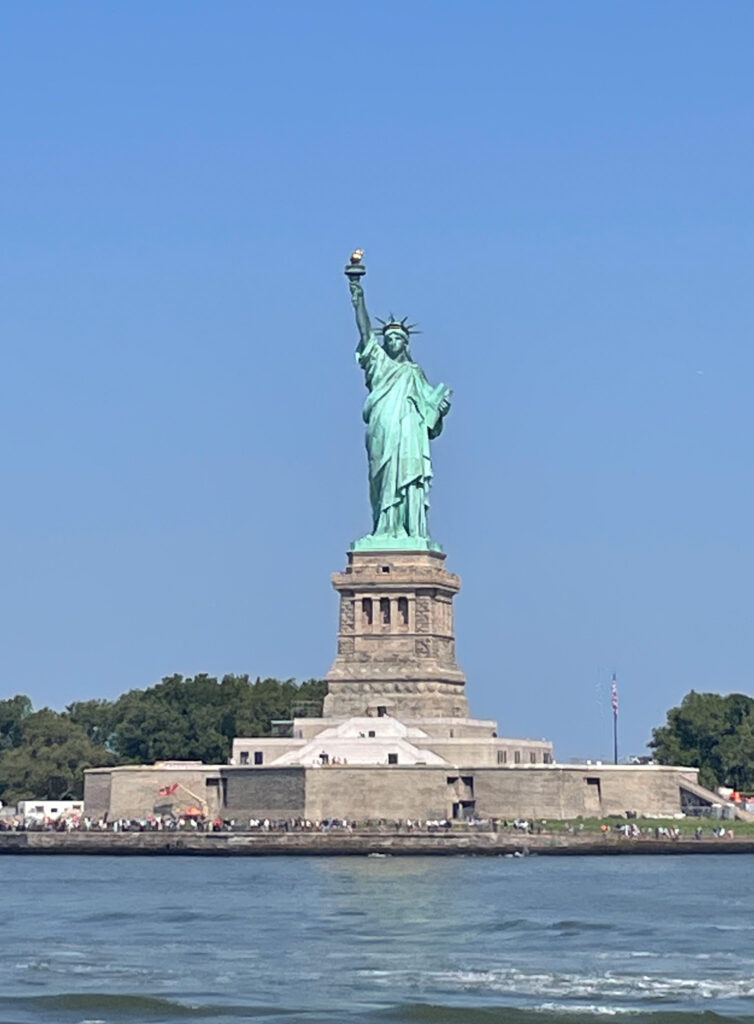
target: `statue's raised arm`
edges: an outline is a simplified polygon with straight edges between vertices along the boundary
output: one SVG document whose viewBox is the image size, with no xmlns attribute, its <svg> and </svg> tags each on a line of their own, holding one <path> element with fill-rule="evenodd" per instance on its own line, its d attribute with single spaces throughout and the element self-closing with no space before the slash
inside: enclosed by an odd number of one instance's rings
<svg viewBox="0 0 754 1024">
<path fill-rule="evenodd" d="M 359 343 L 357 347 L 358 353 L 367 345 L 372 329 L 365 303 L 364 291 L 360 281 L 367 269 L 362 265 L 363 251 L 358 249 L 351 254 L 350 261 L 345 270 L 346 276 L 348 277 L 351 299 L 355 312 L 357 327 L 359 331 Z"/>
</svg>

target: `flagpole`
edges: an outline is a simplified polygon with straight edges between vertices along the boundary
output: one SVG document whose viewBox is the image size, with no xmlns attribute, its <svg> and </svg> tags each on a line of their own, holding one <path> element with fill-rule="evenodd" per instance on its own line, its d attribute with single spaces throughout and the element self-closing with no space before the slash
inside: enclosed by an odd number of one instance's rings
<svg viewBox="0 0 754 1024">
<path fill-rule="evenodd" d="M 611 684 L 611 704 L 613 712 L 613 741 L 614 763 L 616 766 L 618 763 L 618 695 L 616 674 L 613 673 Z"/>
</svg>

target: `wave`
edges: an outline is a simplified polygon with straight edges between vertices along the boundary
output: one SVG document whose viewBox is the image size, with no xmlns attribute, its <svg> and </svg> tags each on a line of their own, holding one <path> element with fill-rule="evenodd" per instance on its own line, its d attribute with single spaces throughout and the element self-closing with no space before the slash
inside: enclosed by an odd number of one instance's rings
<svg viewBox="0 0 754 1024">
<path fill-rule="evenodd" d="M 542 929 L 560 932 L 605 931 L 616 930 L 616 923 L 573 919 L 568 919 L 545 923 L 529 918 L 511 918 L 495 921 L 485 929 L 491 932 L 505 931 L 517 929 L 524 931 L 536 931 L 541 933 Z"/>
<path fill-rule="evenodd" d="M 263 1006 L 192 1004 L 155 996 L 102 993 L 64 993 L 57 995 L 3 998 L 3 1009 L 20 1011 L 24 1020 L 53 1019 L 59 1024 L 89 1022 L 112 1022 L 168 1024 L 174 1020 L 194 1020 L 198 1022 L 264 1020 L 271 1022 L 289 1020 L 346 1024 L 582 1024 L 586 1018 L 592 1024 L 615 1022 L 616 1017 L 628 1018 L 625 1024 L 754 1024 L 754 1015 L 728 1015 L 707 1011 L 634 1010 L 594 1003 L 576 1004 L 545 1003 L 535 1008 L 406 1002 L 390 1006 L 343 1009 L 340 1005 L 328 1010 L 309 1008 L 291 1009 Z"/>
<path fill-rule="evenodd" d="M 753 1024 L 754 1016 L 729 1016 L 707 1011 L 646 1011 L 624 1010 L 593 1004 L 566 1007 L 558 1004 L 546 1004 L 536 1009 L 525 1009 L 513 1007 L 452 1006 L 424 1003 L 405 1003 L 373 1014 L 372 1020 L 399 1024 L 576 1024 L 587 1017 L 592 1024 L 610 1021 L 614 1024 L 617 1016 L 630 1018 L 627 1024 Z"/>
<path fill-rule="evenodd" d="M 578 931 L 584 931 L 591 930 L 602 931 L 615 930 L 616 926 L 613 922 L 606 922 L 584 921 L 574 919 L 568 919 L 553 923 L 550 927 L 554 930 Z"/>
<path fill-rule="evenodd" d="M 158 920 L 169 923 L 190 923 L 197 920 L 208 921 L 213 923 L 237 920 L 237 916 L 232 913 L 218 913 L 214 908 L 210 911 L 202 908 L 175 908 L 162 910 L 158 916 Z M 103 924 L 110 925 L 120 922 L 141 922 L 143 918 L 142 908 L 136 907 L 131 911 L 95 911 L 84 915 L 79 919 L 82 924 Z"/>
<path fill-rule="evenodd" d="M 171 1018 L 197 1019 L 234 1018 L 238 1020 L 268 1017 L 272 1018 L 292 1015 L 295 1011 L 263 1006 L 211 1005 L 191 1004 L 154 996 L 111 993 L 64 993 L 55 995 L 41 995 L 26 997 L 3 997 L 3 1007 L 34 1012 L 55 1011 L 55 1020 L 61 1020 L 65 1014 L 75 1015 L 77 1021 L 84 1012 L 90 1019 L 107 1013 L 112 1019 L 142 1021 L 148 1014 L 150 1020 L 161 1020 Z"/>
<path fill-rule="evenodd" d="M 85 915 L 80 919 L 84 923 L 104 923 L 111 924 L 131 920 L 139 916 L 140 911 L 137 907 L 132 912 L 124 911 L 101 911 L 93 912 Z"/>
<path fill-rule="evenodd" d="M 678 1004 L 754 999 L 754 978 L 737 976 L 680 977 L 661 974 L 611 971 L 595 974 L 544 971 L 524 971 L 510 967 L 484 970 L 457 970 L 422 973 L 413 980 L 425 991 L 441 992 L 453 996 L 464 992 L 486 1000 L 497 994 L 529 1004 L 534 1000 L 557 1000 L 570 1007 L 577 1001 L 593 1005 L 615 1004 L 636 1009 L 647 1003 L 665 1003 L 675 1011 Z M 392 972 L 367 972 L 373 974 L 373 982 L 382 986 L 393 986 L 396 979 Z"/>
</svg>

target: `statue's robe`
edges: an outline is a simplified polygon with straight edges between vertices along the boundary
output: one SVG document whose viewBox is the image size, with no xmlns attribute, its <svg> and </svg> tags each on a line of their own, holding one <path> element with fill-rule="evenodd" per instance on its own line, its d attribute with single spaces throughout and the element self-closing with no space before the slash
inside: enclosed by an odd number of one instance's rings
<svg viewBox="0 0 754 1024">
<path fill-rule="evenodd" d="M 399 523 L 410 536 L 426 536 L 426 515 L 410 511 L 407 495 L 408 488 L 414 486 L 421 488 L 423 509 L 429 506 L 428 495 L 432 473 L 429 441 L 441 433 L 443 419 L 439 411 L 439 405 L 446 392 L 443 385 L 433 390 L 419 365 L 410 360 L 397 362 L 386 353 L 372 331 L 363 350 L 357 352 L 357 360 L 365 373 L 366 385 L 369 391 L 363 410 L 363 418 L 366 424 L 366 444 L 369 462 L 370 497 L 373 514 L 373 533 L 395 532 Z"/>
</svg>

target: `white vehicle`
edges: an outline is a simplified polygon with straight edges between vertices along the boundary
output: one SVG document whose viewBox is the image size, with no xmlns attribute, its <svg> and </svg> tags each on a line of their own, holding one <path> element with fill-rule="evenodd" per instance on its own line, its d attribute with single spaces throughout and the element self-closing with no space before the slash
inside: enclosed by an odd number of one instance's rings
<svg viewBox="0 0 754 1024">
<path fill-rule="evenodd" d="M 83 801 L 62 800 L 54 801 L 33 799 L 20 801 L 17 805 L 17 814 L 25 819 L 41 822 L 57 820 L 62 817 L 66 818 L 83 815 L 84 805 Z"/>
</svg>

